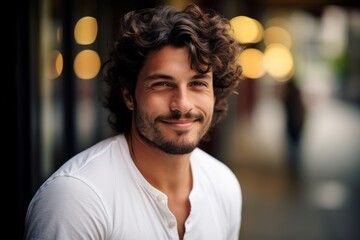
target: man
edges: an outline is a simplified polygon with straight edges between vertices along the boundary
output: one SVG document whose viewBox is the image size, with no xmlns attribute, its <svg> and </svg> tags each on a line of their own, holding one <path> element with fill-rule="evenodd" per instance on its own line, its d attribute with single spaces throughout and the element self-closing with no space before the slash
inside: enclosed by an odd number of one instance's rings
<svg viewBox="0 0 360 240">
<path fill-rule="evenodd" d="M 227 110 L 226 98 L 234 92 L 241 75 L 241 67 L 235 62 L 240 48 L 232 37 L 228 21 L 211 11 L 206 12 L 192 4 L 181 11 L 170 7 L 160 7 L 130 12 L 123 17 L 120 27 L 120 34 L 104 70 L 108 91 L 104 98 L 104 106 L 111 111 L 109 122 L 119 134 L 104 140 L 73 157 L 52 175 L 40 188 L 32 200 L 27 211 L 25 238 L 30 239 L 186 239 L 226 240 L 239 238 L 242 200 L 239 182 L 227 166 L 198 148 L 200 141 L 208 138 L 209 130 L 223 117 Z"/>
</svg>

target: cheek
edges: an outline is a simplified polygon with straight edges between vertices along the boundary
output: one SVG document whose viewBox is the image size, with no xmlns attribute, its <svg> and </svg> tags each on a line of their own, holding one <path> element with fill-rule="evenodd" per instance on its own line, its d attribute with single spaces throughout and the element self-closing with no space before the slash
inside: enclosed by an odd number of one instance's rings
<svg viewBox="0 0 360 240">
<path fill-rule="evenodd" d="M 194 98 L 194 101 L 196 101 L 196 104 L 197 108 L 203 110 L 201 111 L 209 112 L 213 113 L 214 107 L 215 99 L 213 95 L 209 94 L 205 94 L 203 95 L 199 95 Z"/>
<path fill-rule="evenodd" d="M 144 96 L 140 98 L 137 98 L 137 110 L 140 114 L 145 115 L 146 115 L 148 119 L 154 119 L 160 115 L 164 114 L 168 114 L 168 105 L 166 97 L 162 96 L 156 96 L 152 95 L 154 96 Z"/>
<path fill-rule="evenodd" d="M 168 104 L 167 97 L 162 95 L 147 95 L 149 96 L 145 96 L 138 98 L 139 100 L 138 102 L 140 107 L 144 109 L 150 110 L 153 109 L 155 110 L 163 108 L 167 106 Z"/>
</svg>

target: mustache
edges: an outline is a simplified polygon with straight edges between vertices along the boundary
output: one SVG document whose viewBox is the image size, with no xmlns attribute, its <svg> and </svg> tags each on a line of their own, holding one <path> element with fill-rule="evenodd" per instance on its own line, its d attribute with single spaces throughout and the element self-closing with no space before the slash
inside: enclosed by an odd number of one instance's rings
<svg viewBox="0 0 360 240">
<path fill-rule="evenodd" d="M 157 121 L 167 121 L 183 119 L 194 120 L 198 120 L 200 121 L 204 119 L 203 115 L 194 113 L 190 111 L 189 111 L 185 113 L 180 112 L 182 111 L 175 110 L 177 111 L 173 111 L 168 115 L 163 115 L 156 118 Z"/>
</svg>

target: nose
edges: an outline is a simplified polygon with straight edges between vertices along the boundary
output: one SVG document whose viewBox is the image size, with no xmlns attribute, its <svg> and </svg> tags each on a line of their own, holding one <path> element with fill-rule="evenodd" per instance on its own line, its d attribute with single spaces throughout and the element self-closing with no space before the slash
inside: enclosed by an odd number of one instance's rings
<svg viewBox="0 0 360 240">
<path fill-rule="evenodd" d="M 184 114 L 192 110 L 193 108 L 193 103 L 191 97 L 191 93 L 187 92 L 189 91 L 186 87 L 182 87 L 178 86 L 180 87 L 174 88 L 173 93 L 171 97 L 170 107 L 170 111 L 178 111 Z"/>
</svg>

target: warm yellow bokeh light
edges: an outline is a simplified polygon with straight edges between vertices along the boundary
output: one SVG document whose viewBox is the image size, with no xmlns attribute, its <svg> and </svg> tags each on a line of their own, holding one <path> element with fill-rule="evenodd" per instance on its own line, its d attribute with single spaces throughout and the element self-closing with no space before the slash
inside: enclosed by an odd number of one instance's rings
<svg viewBox="0 0 360 240">
<path fill-rule="evenodd" d="M 266 29 L 265 28 L 264 35 L 264 41 L 265 45 L 269 45 L 274 43 L 278 43 L 283 45 L 287 47 L 287 48 L 291 48 L 292 42 L 292 40 L 290 34 L 283 28 L 275 26 L 274 26 Z"/>
<path fill-rule="evenodd" d="M 265 73 L 265 70 L 263 62 L 263 54 L 260 50 L 252 48 L 249 48 L 245 50 L 240 54 L 239 61 L 240 65 L 242 65 L 243 69 L 243 75 L 248 78 L 255 79 L 262 77 Z"/>
<path fill-rule="evenodd" d="M 238 16 L 231 19 L 230 23 L 234 31 L 234 37 L 238 42 L 243 43 L 256 43 L 262 40 L 263 32 L 263 28 L 261 24 L 256 20 L 252 18 L 244 16 Z"/>
<path fill-rule="evenodd" d="M 284 46 L 280 44 L 269 44 L 271 45 L 267 46 L 264 52 L 264 64 L 267 72 L 276 80 L 281 81 L 285 81 L 289 79 L 293 75 L 294 71 L 294 66 L 293 57 L 289 49 Z"/>
<path fill-rule="evenodd" d="M 59 52 L 56 57 L 55 62 L 55 66 L 56 72 L 58 76 L 61 75 L 63 68 L 63 57 L 61 53 Z"/>
<path fill-rule="evenodd" d="M 51 53 L 51 60 L 50 73 L 50 77 L 51 79 L 55 79 L 61 75 L 63 68 L 63 57 L 61 53 L 57 50 L 53 50 Z"/>
<path fill-rule="evenodd" d="M 92 50 L 84 50 L 80 52 L 79 52 L 75 58 L 74 63 L 74 71 L 77 77 L 83 79 L 91 79 L 95 77 L 96 77 L 99 72 L 100 68 L 100 58 L 98 54 L 98 53 Z"/>
<path fill-rule="evenodd" d="M 87 16 L 78 20 L 75 26 L 74 30 L 74 34 L 75 40 L 78 44 L 83 45 L 85 45 L 92 44 L 95 40 L 97 36 L 98 28 L 97 20 L 93 17 Z"/>
</svg>

